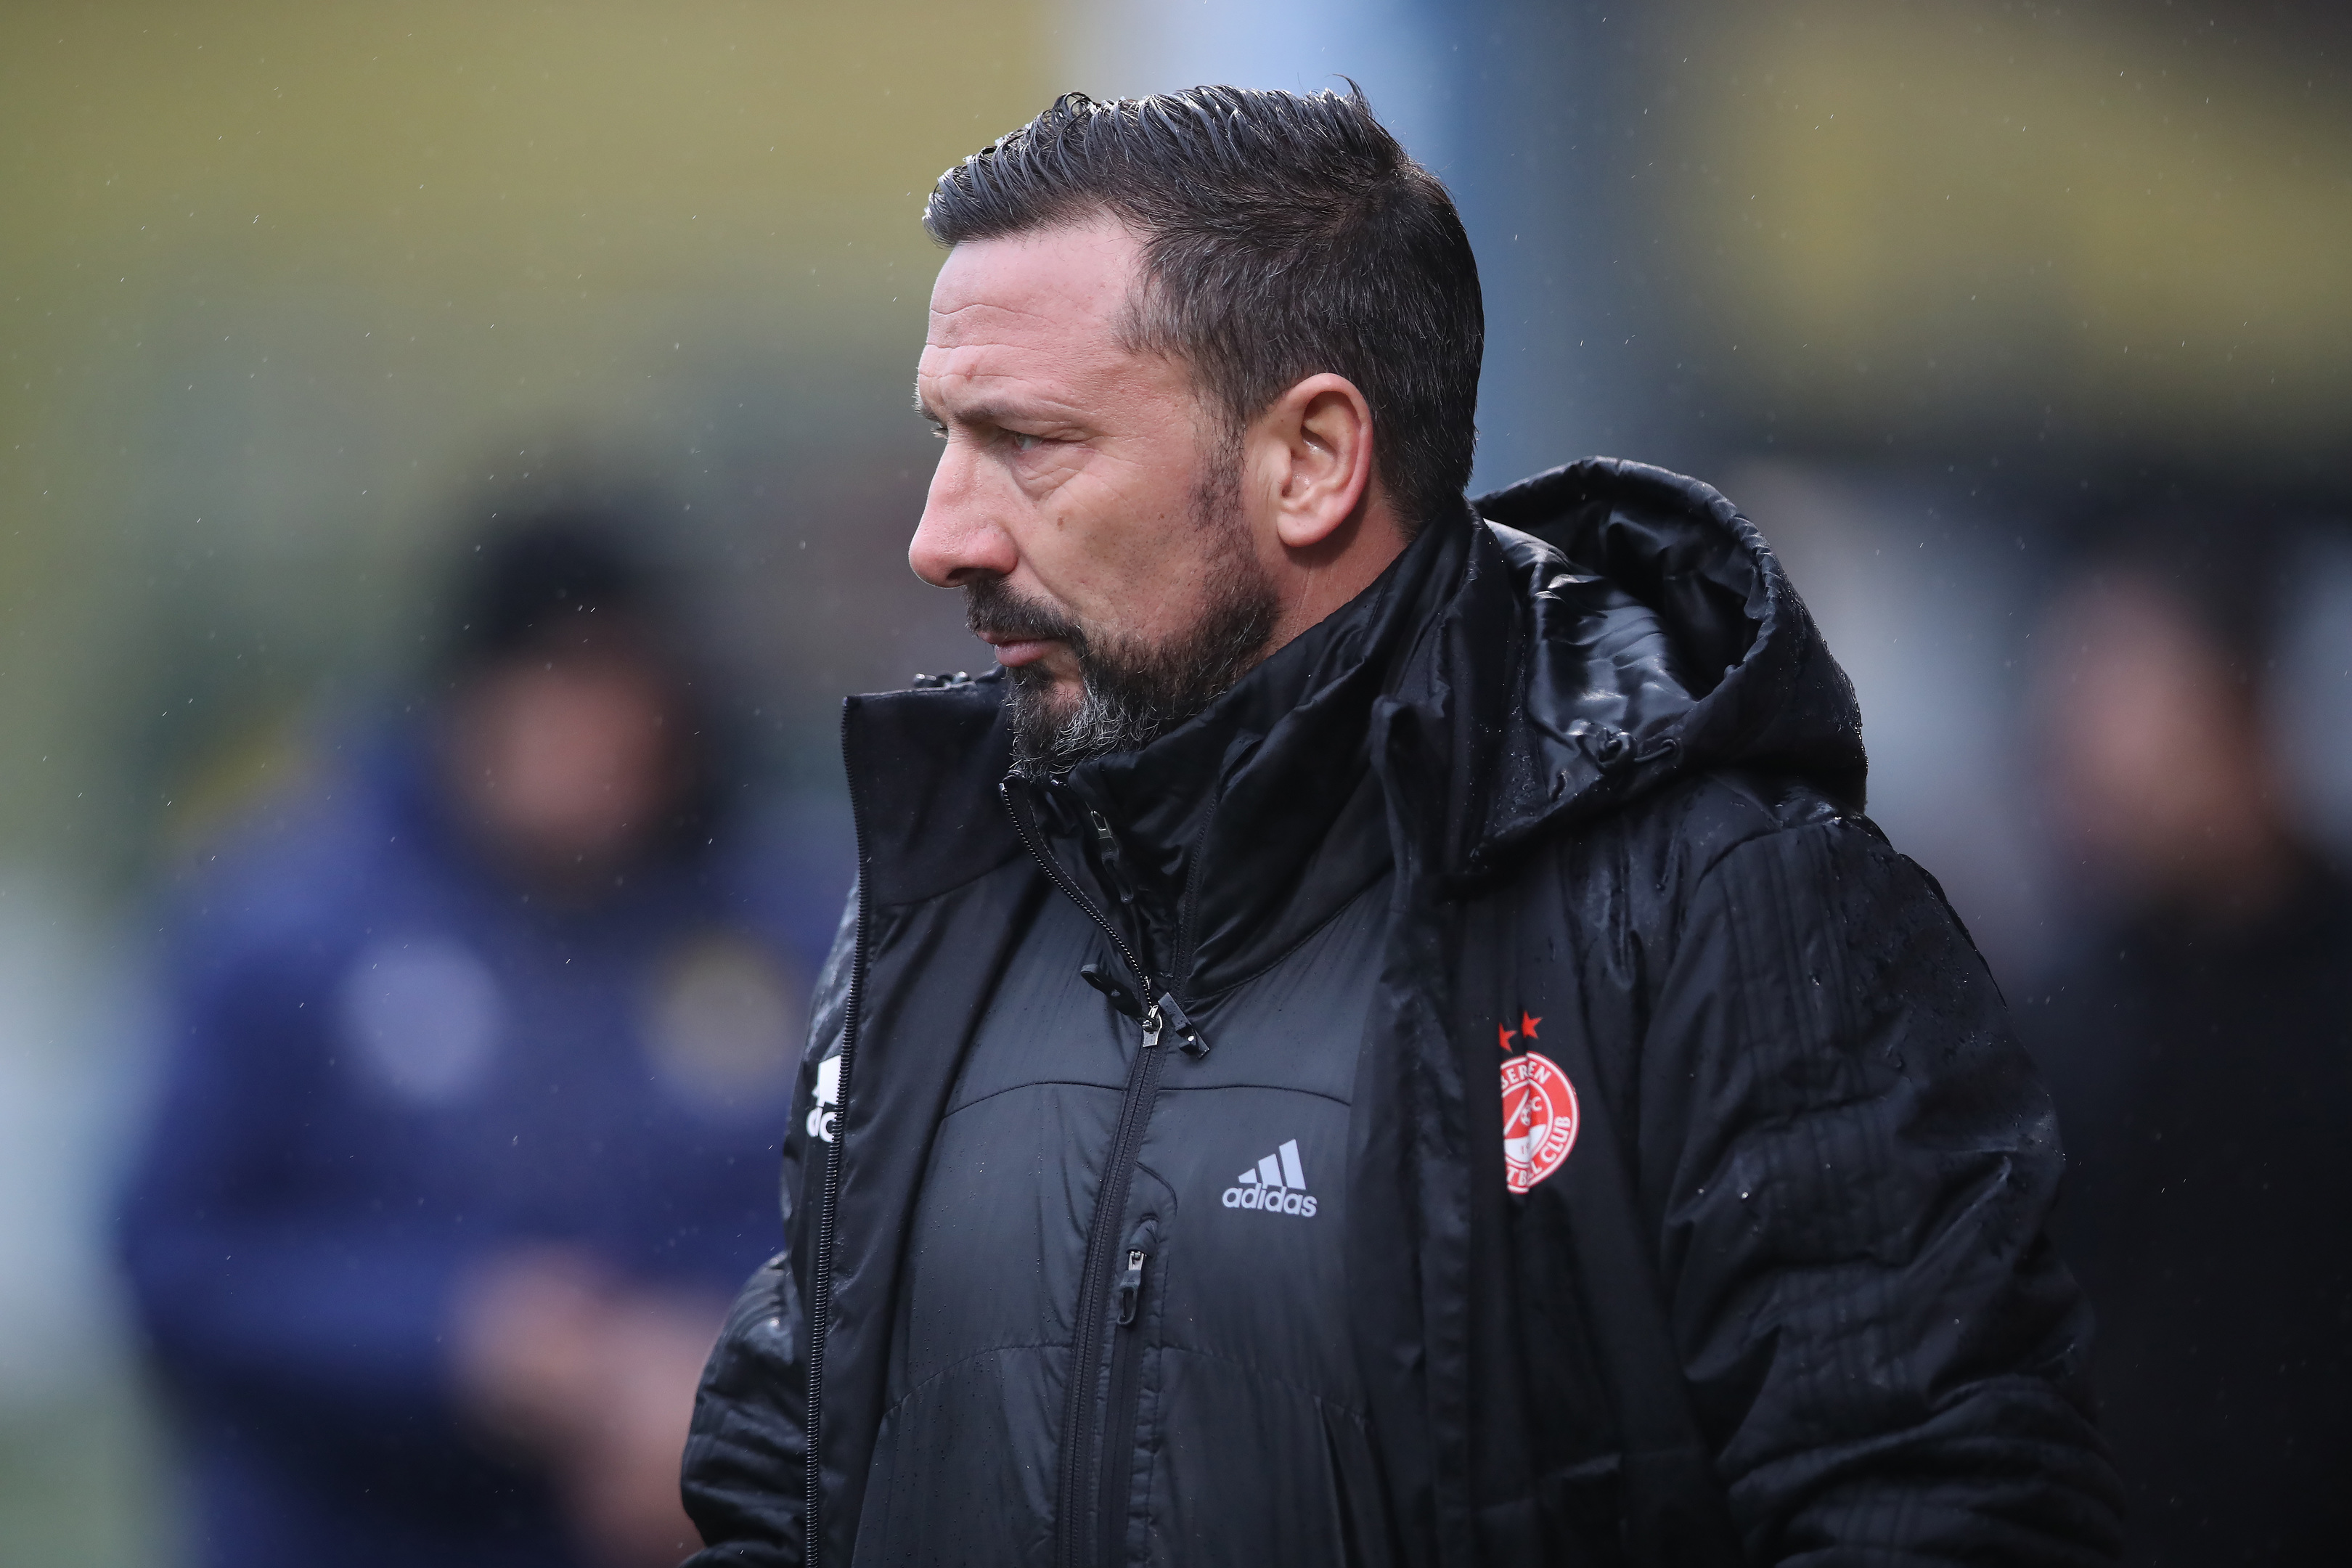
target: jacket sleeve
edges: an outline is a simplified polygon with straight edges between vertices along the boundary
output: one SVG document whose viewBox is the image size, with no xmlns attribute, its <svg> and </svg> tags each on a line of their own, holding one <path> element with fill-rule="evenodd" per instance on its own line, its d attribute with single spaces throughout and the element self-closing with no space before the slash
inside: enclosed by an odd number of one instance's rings
<svg viewBox="0 0 2352 1568">
<path fill-rule="evenodd" d="M 719 1568 L 722 1565 L 788 1568 L 802 1562 L 807 1377 L 804 1320 L 793 1259 L 806 1250 L 792 1244 L 757 1270 L 740 1291 L 706 1366 L 683 1458 L 682 1500 L 707 1545 L 684 1568 Z M 822 1112 L 814 1101 L 820 1063 L 841 1050 L 855 963 L 856 895 L 854 890 L 816 987 L 799 1093 L 785 1137 L 780 1202 L 788 1241 L 797 1242 L 803 1207 L 796 1202 L 813 1128 Z"/>
<path fill-rule="evenodd" d="M 2090 1310 L 2044 1234 L 2063 1165 L 2051 1106 L 2017 1041 L 1991 977 L 1934 883 L 1861 820 L 1843 817 L 1772 832 L 1735 847 L 1700 878 L 1671 943 L 1644 1056 L 1639 1117 L 1643 1205 L 1661 1228 L 1662 1281 L 1677 1346 L 1749 1560 L 1758 1563 L 2097 1564 L 2120 1551 L 2120 1490 L 2090 1417 L 2084 1378 Z"/>
<path fill-rule="evenodd" d="M 707 1548 L 688 1561 L 691 1568 L 739 1563 L 780 1568 L 802 1560 L 805 1385 L 798 1297 L 788 1256 L 781 1253 L 756 1271 L 737 1299 L 702 1378 L 684 1458 L 682 1496 Z"/>
</svg>

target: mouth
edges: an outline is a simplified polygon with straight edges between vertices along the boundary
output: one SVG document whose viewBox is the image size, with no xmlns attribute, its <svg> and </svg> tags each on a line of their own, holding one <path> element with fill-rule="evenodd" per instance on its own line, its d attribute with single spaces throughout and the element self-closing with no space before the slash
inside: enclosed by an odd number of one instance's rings
<svg viewBox="0 0 2352 1568">
<path fill-rule="evenodd" d="M 1028 665 L 1043 658 L 1055 647 L 1059 639 L 1018 633 L 991 631 L 979 633 L 980 638 L 992 647 L 1000 666 L 1008 669 Z"/>
<path fill-rule="evenodd" d="M 1083 654 L 1085 638 L 1074 621 L 1051 605 L 1033 601 L 1010 590 L 1000 576 L 974 581 L 966 586 L 967 623 L 972 633 L 994 650 L 998 665 L 1010 672 L 1033 667 L 1062 649 Z"/>
</svg>

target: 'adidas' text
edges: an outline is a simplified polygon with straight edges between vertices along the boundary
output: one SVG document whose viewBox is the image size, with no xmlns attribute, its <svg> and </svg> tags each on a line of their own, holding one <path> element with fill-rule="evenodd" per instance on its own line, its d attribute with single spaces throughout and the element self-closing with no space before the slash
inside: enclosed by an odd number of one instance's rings
<svg viewBox="0 0 2352 1568">
<path fill-rule="evenodd" d="M 1317 1214 L 1318 1199 L 1305 1191 L 1306 1182 L 1297 1141 L 1286 1141 L 1276 1152 L 1263 1157 L 1255 1168 L 1243 1172 L 1234 1185 L 1224 1190 L 1222 1200 L 1224 1207 L 1311 1218 Z"/>
</svg>

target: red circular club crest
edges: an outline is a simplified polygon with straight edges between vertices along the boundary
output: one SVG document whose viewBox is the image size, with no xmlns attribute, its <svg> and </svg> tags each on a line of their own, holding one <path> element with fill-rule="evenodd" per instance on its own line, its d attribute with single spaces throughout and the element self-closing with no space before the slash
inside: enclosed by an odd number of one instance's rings
<svg viewBox="0 0 2352 1568">
<path fill-rule="evenodd" d="M 1554 1062 L 1538 1053 L 1528 1052 L 1506 1058 L 1501 1068 L 1507 1184 L 1510 1192 L 1523 1194 L 1559 1168 L 1570 1152 L 1576 1138 L 1579 1121 L 1577 1096 L 1569 1079 Z"/>
</svg>

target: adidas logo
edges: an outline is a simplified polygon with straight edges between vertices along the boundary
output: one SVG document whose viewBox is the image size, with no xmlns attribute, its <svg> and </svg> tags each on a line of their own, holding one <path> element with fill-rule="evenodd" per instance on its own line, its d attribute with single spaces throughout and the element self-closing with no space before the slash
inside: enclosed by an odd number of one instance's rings
<svg viewBox="0 0 2352 1568">
<path fill-rule="evenodd" d="M 1235 1185 L 1224 1189 L 1222 1200 L 1224 1207 L 1312 1218 L 1317 1214 L 1318 1199 L 1304 1190 L 1307 1184 L 1297 1140 L 1284 1142 L 1276 1152 L 1263 1157 L 1255 1168 L 1242 1172 Z"/>
</svg>

